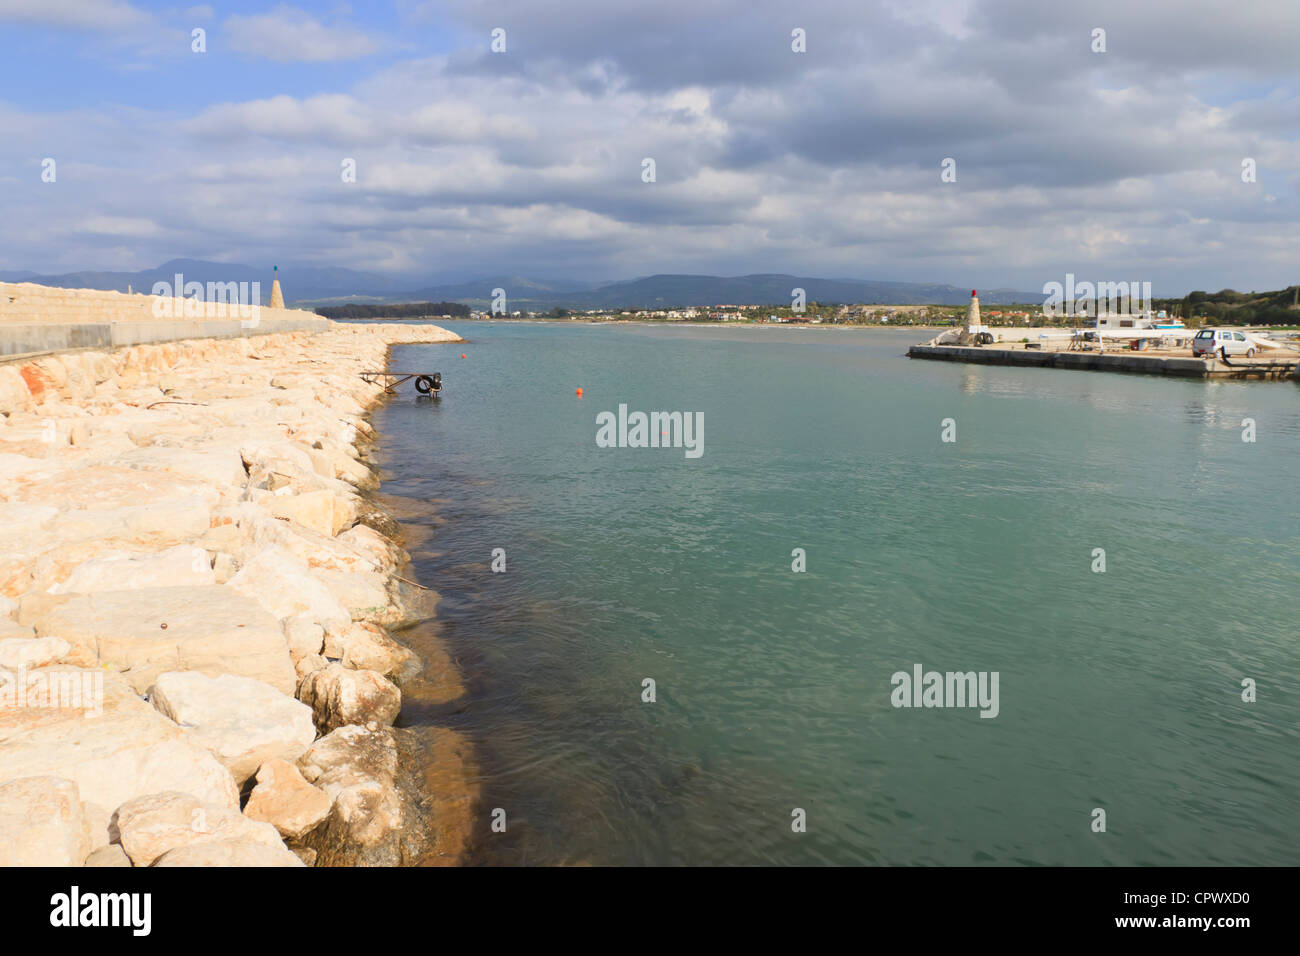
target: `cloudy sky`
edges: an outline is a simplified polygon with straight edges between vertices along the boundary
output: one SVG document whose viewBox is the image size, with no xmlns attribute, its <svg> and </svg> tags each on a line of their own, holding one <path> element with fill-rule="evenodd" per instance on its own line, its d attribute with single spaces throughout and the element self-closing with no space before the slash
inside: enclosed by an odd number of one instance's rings
<svg viewBox="0 0 1300 956">
<path fill-rule="evenodd" d="M 0 270 L 141 269 L 174 257 L 344 266 L 410 277 L 532 276 L 613 279 L 663 272 L 734 274 L 769 272 L 1037 289 L 1069 272 L 1093 281 L 1150 280 L 1158 295 L 1217 288 L 1270 289 L 1300 283 L 1300 148 L 1300 2 L 1196 0 L 777 0 L 380 0 L 352 5 L 239 2 L 187 7 L 128 0 L 0 0 Z M 942 181 L 943 160 L 955 160 L 956 181 Z M 495 29 L 505 30 L 505 52 L 491 50 Z M 643 182 L 644 159 L 654 159 L 655 182 Z M 356 182 L 343 182 L 344 161 L 355 161 Z M 1243 182 L 1243 161 L 1254 161 L 1255 182 Z M 194 30 L 203 29 L 206 52 L 194 52 Z M 795 29 L 805 35 L 806 52 L 793 51 Z"/>
</svg>

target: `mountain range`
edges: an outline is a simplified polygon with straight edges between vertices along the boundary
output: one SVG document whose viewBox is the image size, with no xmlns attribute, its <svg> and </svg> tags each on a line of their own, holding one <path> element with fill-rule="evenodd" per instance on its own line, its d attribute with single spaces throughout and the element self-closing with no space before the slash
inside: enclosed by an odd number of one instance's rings
<svg viewBox="0 0 1300 956">
<path fill-rule="evenodd" d="M 673 308 L 695 305 L 789 305 L 795 288 L 803 288 L 807 302 L 838 303 L 963 305 L 969 300 L 970 289 L 953 285 L 768 274 L 727 277 L 681 274 L 661 274 L 617 281 L 547 280 L 518 276 L 490 276 L 470 281 L 429 281 L 425 284 L 347 268 L 289 265 L 278 272 L 288 304 L 305 308 L 327 305 L 421 301 L 457 302 L 483 309 L 492 303 L 494 289 L 504 289 L 507 310 L 544 311 L 559 307 L 574 309 Z M 186 282 L 261 282 L 263 301 L 269 300 L 270 271 L 248 266 L 191 259 L 175 259 L 154 268 L 133 272 L 79 272 L 56 275 L 0 270 L 0 281 L 29 282 L 58 287 L 150 292 L 156 282 L 172 283 L 179 272 Z M 981 301 L 990 304 L 1042 302 L 1042 294 L 1007 289 L 994 289 L 981 292 Z"/>
</svg>

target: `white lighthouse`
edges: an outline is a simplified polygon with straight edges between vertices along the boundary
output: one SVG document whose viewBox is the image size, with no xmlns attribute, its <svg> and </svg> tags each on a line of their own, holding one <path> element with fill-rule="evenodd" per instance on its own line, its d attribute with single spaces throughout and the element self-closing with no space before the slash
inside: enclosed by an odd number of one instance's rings
<svg viewBox="0 0 1300 956">
<path fill-rule="evenodd" d="M 973 336 L 982 330 L 979 301 L 977 291 L 973 289 L 972 291 L 967 313 L 967 332 Z"/>
</svg>

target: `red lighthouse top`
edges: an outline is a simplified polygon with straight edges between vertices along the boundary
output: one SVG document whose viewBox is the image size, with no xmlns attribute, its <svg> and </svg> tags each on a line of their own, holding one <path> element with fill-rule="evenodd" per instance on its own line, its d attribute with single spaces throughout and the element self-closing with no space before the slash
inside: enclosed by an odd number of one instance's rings
<svg viewBox="0 0 1300 956">
<path fill-rule="evenodd" d="M 977 290 L 973 289 L 971 293 L 972 298 L 976 298 L 977 296 Z"/>
</svg>

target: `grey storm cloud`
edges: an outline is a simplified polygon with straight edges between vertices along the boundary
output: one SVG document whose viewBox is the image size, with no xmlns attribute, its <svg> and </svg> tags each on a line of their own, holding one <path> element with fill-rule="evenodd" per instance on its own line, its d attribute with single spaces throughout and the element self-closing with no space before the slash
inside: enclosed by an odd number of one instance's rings
<svg viewBox="0 0 1300 956">
<path fill-rule="evenodd" d="M 612 277 L 665 271 L 797 273 L 1035 287 L 1066 272 L 1144 271 L 1160 290 L 1288 285 L 1297 216 L 1300 3 L 1262 0 L 1233 7 L 1195 0 L 1061 4 L 1024 0 L 912 0 L 794 4 L 732 0 L 616 4 L 595 0 L 550 4 L 445 2 L 398 4 L 411 23 L 438 21 L 460 39 L 449 52 L 430 56 L 361 23 L 309 27 L 299 48 L 241 47 L 240 58 L 309 61 L 385 49 L 387 56 L 311 93 L 264 92 L 186 111 L 153 109 L 146 103 L 66 111 L 42 110 L 12 90 L 0 102 L 0 122 L 15 133 L 0 145 L 11 222 L 31 227 L 0 237 L 0 251 L 12 268 L 135 268 L 180 255 L 240 260 L 270 254 L 362 269 Z M 51 193 L 13 172 L 54 153 L 79 174 Z M 317 24 L 282 3 L 244 21 Z M 489 51 L 490 32 L 507 30 L 507 53 Z M 357 183 L 340 182 L 342 159 L 356 159 Z M 957 182 L 941 182 L 940 162 L 955 159 Z M 1241 163 L 1255 160 L 1260 181 L 1242 183 Z M 795 28 L 806 33 L 807 53 L 790 49 Z M 656 182 L 640 179 L 646 157 L 656 161 Z M 1092 52 L 1095 29 L 1106 30 L 1106 53 Z"/>
</svg>

